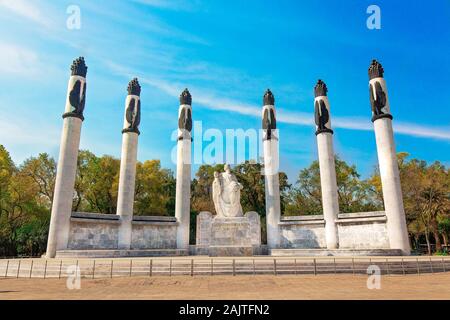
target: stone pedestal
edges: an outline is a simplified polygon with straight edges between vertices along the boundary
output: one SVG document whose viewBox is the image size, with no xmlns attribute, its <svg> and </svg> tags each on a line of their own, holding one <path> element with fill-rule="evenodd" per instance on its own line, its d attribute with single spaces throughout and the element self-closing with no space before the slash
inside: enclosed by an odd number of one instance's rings
<svg viewBox="0 0 450 320">
<path fill-rule="evenodd" d="M 203 252 L 207 253 L 211 256 L 249 256 L 253 255 L 254 250 L 261 245 L 260 220 L 259 215 L 255 212 L 248 212 L 242 217 L 226 217 L 228 218 L 214 217 L 210 212 L 201 212 L 197 217 L 197 239 L 196 243 L 198 247 L 201 247 Z"/>
</svg>

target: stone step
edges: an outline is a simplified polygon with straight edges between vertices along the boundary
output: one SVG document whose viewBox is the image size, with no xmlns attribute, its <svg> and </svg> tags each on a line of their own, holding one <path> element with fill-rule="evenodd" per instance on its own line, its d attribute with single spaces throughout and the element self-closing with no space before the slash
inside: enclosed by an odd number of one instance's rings
<svg viewBox="0 0 450 320">
<path fill-rule="evenodd" d="M 106 258 L 129 257 L 150 257 L 173 256 L 188 256 L 188 249 L 146 249 L 144 250 L 60 250 L 56 252 L 56 258 Z"/>
<path fill-rule="evenodd" d="M 301 257 L 312 256 L 346 256 L 350 257 L 355 256 L 401 256 L 401 250 L 395 249 L 336 249 L 332 250 L 326 249 L 270 249 L 268 253 L 272 256 L 297 256 Z"/>
</svg>

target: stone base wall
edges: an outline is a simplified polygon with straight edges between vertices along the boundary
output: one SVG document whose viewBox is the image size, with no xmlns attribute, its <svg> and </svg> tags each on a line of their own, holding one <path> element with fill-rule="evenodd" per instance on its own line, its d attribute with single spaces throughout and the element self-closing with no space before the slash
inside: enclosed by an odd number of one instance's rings
<svg viewBox="0 0 450 320">
<path fill-rule="evenodd" d="M 121 225 L 120 217 L 115 215 L 84 213 L 73 213 L 71 219 L 68 248 L 70 250 L 118 250 L 118 243 L 119 229 Z M 131 249 L 176 249 L 176 232 L 178 224 L 174 217 L 150 217 L 136 216 L 132 222 L 132 230 Z"/>
<path fill-rule="evenodd" d="M 172 222 L 163 223 L 159 223 L 151 222 L 152 223 L 144 222 L 146 223 L 132 221 L 132 234 L 131 249 L 176 249 L 176 240 L 177 224 Z"/>
<path fill-rule="evenodd" d="M 322 215 L 313 215 L 309 216 L 298 216 L 282 217 L 282 218 L 279 224 L 280 230 L 280 244 L 281 248 L 302 248 L 300 249 L 326 248 L 325 231 L 325 223 Z"/>
<path fill-rule="evenodd" d="M 387 231 L 385 211 L 380 211 L 378 212 L 367 212 L 359 213 L 339 214 L 337 222 L 339 239 L 339 247 L 349 249 L 367 249 L 371 248 L 382 249 L 389 249 L 389 240 Z"/>
<path fill-rule="evenodd" d="M 118 234 L 120 223 L 117 221 L 77 221 L 71 220 L 68 249 L 117 249 L 118 243 Z"/>
<path fill-rule="evenodd" d="M 389 249 L 389 242 L 386 225 L 386 218 L 384 210 L 378 212 L 368 212 L 339 214 L 336 221 L 338 232 L 339 248 L 344 249 Z M 281 248 L 290 249 L 317 249 L 326 248 L 325 229 L 325 222 L 322 215 L 313 215 L 309 216 L 292 216 L 282 217 L 279 226 L 280 228 Z"/>
<path fill-rule="evenodd" d="M 261 237 L 260 216 L 255 212 L 248 212 L 242 217 L 221 218 L 214 216 L 209 212 L 204 211 L 199 213 L 197 218 L 196 246 L 221 246 L 259 246 L 261 243 Z"/>
</svg>

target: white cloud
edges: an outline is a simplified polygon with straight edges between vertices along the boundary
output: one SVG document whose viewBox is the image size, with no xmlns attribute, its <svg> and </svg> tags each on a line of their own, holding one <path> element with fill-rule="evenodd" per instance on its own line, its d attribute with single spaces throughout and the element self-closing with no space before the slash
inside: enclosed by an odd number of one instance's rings
<svg viewBox="0 0 450 320">
<path fill-rule="evenodd" d="M 39 59 L 37 53 L 32 50 L 13 44 L 4 43 L 0 43 L 0 61 L 6 62 L 0 64 L 0 74 L 21 75 L 35 75 L 38 70 Z"/>
<path fill-rule="evenodd" d="M 0 0 L 0 7 L 2 7 L 13 13 L 22 17 L 30 20 L 43 26 L 48 27 L 51 25 L 51 21 L 44 15 L 38 6 L 36 6 L 36 1 L 18 0 Z"/>
<path fill-rule="evenodd" d="M 235 112 L 244 115 L 259 117 L 261 116 L 261 108 L 256 106 L 232 100 L 221 98 L 212 94 L 207 94 L 208 90 L 201 88 L 191 87 L 190 91 L 193 96 L 194 102 L 208 109 Z M 403 122 L 394 121 L 394 133 L 418 137 L 446 140 L 450 140 L 450 127 L 432 127 Z M 332 127 L 337 128 L 365 131 L 373 131 L 373 126 L 369 118 L 347 117 L 332 116 Z M 278 122 L 307 126 L 314 126 L 313 114 L 307 113 L 294 112 L 284 111 L 282 108 L 278 108 L 277 115 Z M 140 81 L 158 89 L 173 97 L 178 97 L 183 87 L 177 83 L 172 83 L 159 79 L 141 76 Z M 107 64 L 113 72 L 128 78 L 135 76 L 134 72 L 124 67 L 109 61 Z"/>
</svg>

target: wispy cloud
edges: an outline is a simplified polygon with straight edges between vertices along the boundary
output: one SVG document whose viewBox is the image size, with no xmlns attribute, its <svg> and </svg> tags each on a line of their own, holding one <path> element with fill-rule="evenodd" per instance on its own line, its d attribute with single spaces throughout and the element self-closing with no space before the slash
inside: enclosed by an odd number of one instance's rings
<svg viewBox="0 0 450 320">
<path fill-rule="evenodd" d="M 3 8 L 21 17 L 25 18 L 43 26 L 47 27 L 51 27 L 51 20 L 41 11 L 39 6 L 36 5 L 36 1 L 18 0 L 0 0 L 0 8 Z"/>
<path fill-rule="evenodd" d="M 210 93 L 205 88 L 193 87 L 189 89 L 193 95 L 193 99 L 195 103 L 207 109 L 233 112 L 248 116 L 261 117 L 261 108 L 257 106 L 230 99 L 225 99 Z M 435 127 L 425 126 L 404 122 L 394 121 L 394 129 L 397 134 L 401 134 L 418 137 L 446 140 L 450 140 L 450 127 Z M 369 118 L 349 117 L 332 116 L 332 127 L 351 130 L 370 131 L 374 130 Z M 278 107 L 277 118 L 278 122 L 296 125 L 309 126 L 314 126 L 313 114 L 309 113 L 290 112 Z M 164 80 L 155 78 L 150 78 L 144 75 L 140 75 L 140 81 L 153 87 L 158 89 L 167 94 L 174 97 L 178 97 L 183 88 L 181 84 L 177 83 L 170 83 Z M 112 62 L 107 62 L 110 69 L 118 75 L 130 78 L 138 74 L 138 73 Z"/>
<path fill-rule="evenodd" d="M 14 44 L 6 43 L 0 43 L 0 61 L 5 62 L 0 64 L 0 73 L 3 74 L 12 75 L 31 76 L 36 75 L 38 69 L 37 65 L 39 64 L 38 54 L 34 51 L 30 49 L 20 46 Z"/>
</svg>

